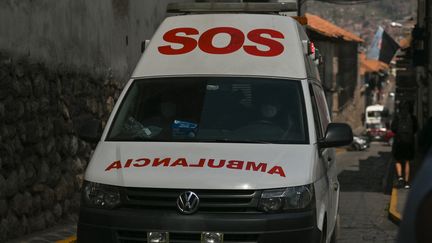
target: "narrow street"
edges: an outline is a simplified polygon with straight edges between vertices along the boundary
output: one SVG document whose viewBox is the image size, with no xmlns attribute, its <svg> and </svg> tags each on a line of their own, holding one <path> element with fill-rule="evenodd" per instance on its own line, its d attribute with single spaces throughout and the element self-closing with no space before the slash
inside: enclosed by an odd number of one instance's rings
<svg viewBox="0 0 432 243">
<path fill-rule="evenodd" d="M 373 242 L 381 243 L 390 242 L 394 242 L 396 238 L 398 227 L 388 219 L 388 209 L 390 196 L 383 193 L 383 180 L 388 169 L 388 161 L 391 155 L 391 147 L 383 143 L 373 142 L 370 147 L 365 151 L 349 151 L 341 153 L 337 157 L 339 173 L 339 180 L 341 184 L 339 233 L 338 242 L 342 243 Z"/>
</svg>

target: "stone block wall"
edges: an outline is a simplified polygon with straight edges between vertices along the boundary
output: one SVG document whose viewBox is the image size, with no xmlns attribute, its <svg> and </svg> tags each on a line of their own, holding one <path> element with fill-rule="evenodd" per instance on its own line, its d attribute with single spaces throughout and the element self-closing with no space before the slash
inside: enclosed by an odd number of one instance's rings
<svg viewBox="0 0 432 243">
<path fill-rule="evenodd" d="M 29 63 L 26 59 L 14 60 L 4 53 L 0 53 L 0 242 L 28 233 L 46 228 L 54 225 L 60 220 L 66 218 L 75 218 L 79 208 L 80 196 L 79 192 L 83 178 L 83 174 L 95 145 L 84 142 L 78 138 L 75 128 L 76 121 L 85 116 L 89 116 L 106 121 L 121 90 L 122 83 L 105 77 L 95 78 L 89 74 L 70 71 L 63 67 L 48 67 L 38 63 Z"/>
</svg>

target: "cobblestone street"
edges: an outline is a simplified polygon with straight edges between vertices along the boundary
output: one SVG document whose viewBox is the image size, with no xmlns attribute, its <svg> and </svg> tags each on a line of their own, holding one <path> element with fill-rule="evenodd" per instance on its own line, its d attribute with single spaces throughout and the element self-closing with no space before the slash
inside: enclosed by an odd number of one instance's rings
<svg viewBox="0 0 432 243">
<path fill-rule="evenodd" d="M 374 142 L 368 150 L 360 152 L 346 152 L 338 155 L 338 167 L 340 171 L 339 178 L 341 185 L 340 212 L 340 222 L 339 243 L 375 242 L 379 243 L 394 242 L 396 238 L 398 227 L 388 219 L 388 211 L 390 196 L 383 193 L 383 180 L 385 176 L 391 154 L 391 147 L 384 145 L 380 143 Z"/>
</svg>

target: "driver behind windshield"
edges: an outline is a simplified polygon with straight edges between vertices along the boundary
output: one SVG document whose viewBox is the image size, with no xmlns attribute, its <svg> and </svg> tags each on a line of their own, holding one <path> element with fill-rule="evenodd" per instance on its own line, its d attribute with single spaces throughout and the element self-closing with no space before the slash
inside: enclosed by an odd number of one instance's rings
<svg viewBox="0 0 432 243">
<path fill-rule="evenodd" d="M 260 109 L 262 115 L 264 119 L 266 119 L 270 120 L 274 118 L 278 113 L 280 109 L 280 105 L 276 103 L 272 103 L 270 102 L 266 104 L 261 104 Z"/>
<path fill-rule="evenodd" d="M 268 124 L 266 125 L 271 126 L 275 133 L 277 129 L 280 134 L 279 138 L 283 139 L 292 138 L 298 135 L 294 133 L 294 113 L 292 109 L 289 109 L 290 107 L 282 105 L 280 101 L 283 101 L 283 98 L 278 97 L 269 95 L 263 99 L 260 105 L 261 120 L 258 121 L 258 123 L 263 124 Z"/>
</svg>

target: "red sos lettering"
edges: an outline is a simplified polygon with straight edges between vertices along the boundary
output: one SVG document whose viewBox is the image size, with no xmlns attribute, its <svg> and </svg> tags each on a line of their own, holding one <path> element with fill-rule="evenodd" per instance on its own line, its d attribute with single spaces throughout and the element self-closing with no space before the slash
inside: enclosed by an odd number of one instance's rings
<svg viewBox="0 0 432 243">
<path fill-rule="evenodd" d="M 218 27 L 210 29 L 199 35 L 199 31 L 194 28 L 179 28 L 173 29 L 165 33 L 163 37 L 164 41 L 175 44 L 181 45 L 181 48 L 175 48 L 171 45 L 166 45 L 158 47 L 159 53 L 166 55 L 177 55 L 189 53 L 197 47 L 204 52 L 211 54 L 229 54 L 237 51 L 242 48 L 247 53 L 251 55 L 265 57 L 271 57 L 279 55 L 284 51 L 284 46 L 279 41 L 262 36 L 266 35 L 276 39 L 284 39 L 284 35 L 278 31 L 270 29 L 255 29 L 250 31 L 247 35 L 248 40 L 256 44 L 266 46 L 268 50 L 262 50 L 258 49 L 257 45 L 244 45 L 246 37 L 241 30 L 231 27 Z M 213 45 L 213 40 L 215 36 L 222 33 L 230 35 L 230 42 L 224 47 L 218 47 Z M 199 36 L 198 42 L 193 36 Z"/>
</svg>

